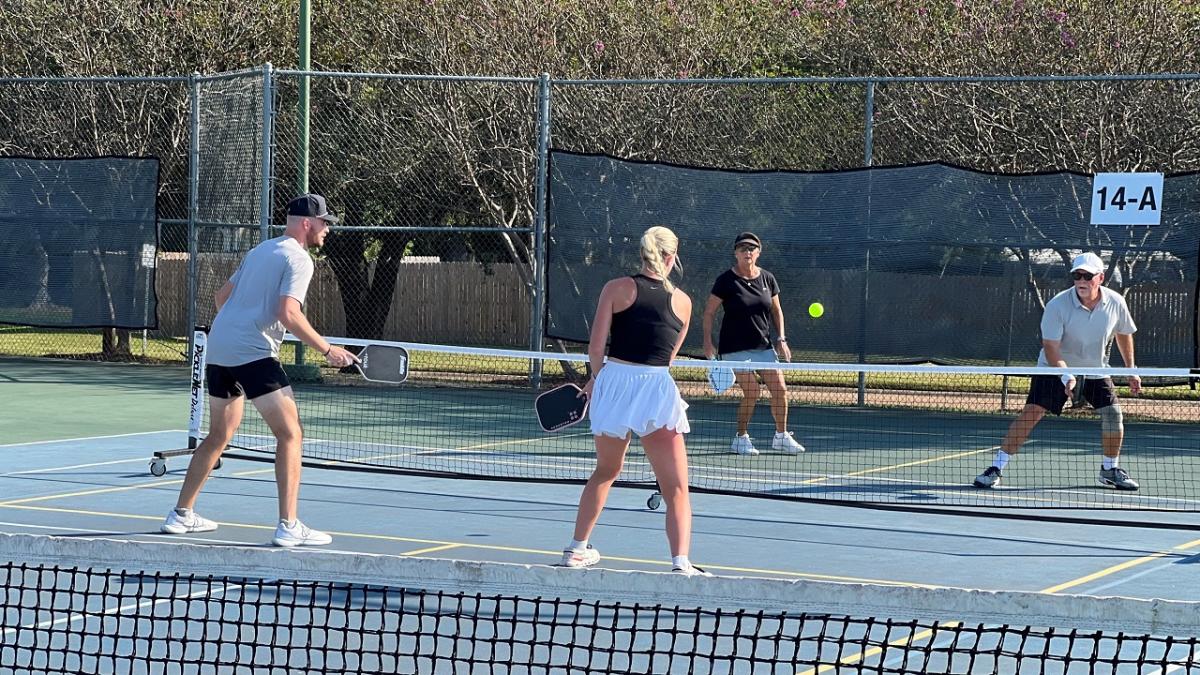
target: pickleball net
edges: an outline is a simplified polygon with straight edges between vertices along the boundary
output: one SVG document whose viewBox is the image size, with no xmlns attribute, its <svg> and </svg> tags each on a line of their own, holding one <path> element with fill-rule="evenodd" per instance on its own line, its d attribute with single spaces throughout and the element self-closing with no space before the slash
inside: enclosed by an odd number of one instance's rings
<svg viewBox="0 0 1200 675">
<path fill-rule="evenodd" d="M 1200 505 L 1195 488 L 1200 482 L 1200 408 L 1195 376 L 1189 369 L 1077 369 L 1079 376 L 1114 373 L 1124 417 L 1124 440 L 1119 462 L 1141 486 L 1137 491 L 1118 491 L 1098 484 L 1102 456 L 1101 421 L 1084 399 L 1069 403 L 1062 417 L 1047 415 L 1006 468 L 1001 485 L 988 491 L 972 487 L 973 479 L 990 465 L 1012 421 L 1025 403 L 1032 374 L 1059 374 L 1056 370 L 1023 367 L 911 366 L 807 363 L 751 364 L 748 368 L 779 368 L 787 381 L 789 406 L 787 427 L 807 451 L 796 455 L 772 448 L 775 427 L 767 385 L 763 384 L 749 430 L 760 455 L 742 456 L 731 451 L 744 392 L 738 385 L 718 396 L 708 386 L 708 369 L 726 363 L 682 360 L 671 370 L 689 407 L 691 433 L 686 437 L 693 490 L 785 499 L 924 506 L 1196 511 Z M 317 363 L 294 366 L 294 344 L 288 343 L 282 356 L 290 371 L 305 430 L 304 456 L 310 465 L 484 479 L 583 482 L 594 467 L 594 448 L 586 421 L 551 434 L 541 431 L 532 408 L 537 394 L 566 381 L 586 382 L 586 356 L 401 343 L 410 353 L 409 380 L 400 386 L 379 385 Z M 276 440 L 249 405 L 229 455 L 272 460 Z M 655 487 L 654 476 L 644 455 L 634 447 L 618 480 L 620 485 Z M 1131 371 L 1142 375 L 1143 394 L 1132 397 L 1127 387 Z M 331 342 L 354 345 L 363 341 L 333 338 Z M 198 437 L 208 427 L 195 418 Z M 195 388 L 196 404 L 205 399 Z"/>
<path fill-rule="evenodd" d="M 745 578 L 691 578 L 665 573 L 588 570 L 319 551 L 303 552 L 232 546 L 206 546 L 0 534 L 0 669 L 7 672 L 136 673 L 386 672 L 391 673 L 998 673 L 1184 673 L 1200 666 L 1200 642 L 1195 636 L 1196 603 Z"/>
</svg>

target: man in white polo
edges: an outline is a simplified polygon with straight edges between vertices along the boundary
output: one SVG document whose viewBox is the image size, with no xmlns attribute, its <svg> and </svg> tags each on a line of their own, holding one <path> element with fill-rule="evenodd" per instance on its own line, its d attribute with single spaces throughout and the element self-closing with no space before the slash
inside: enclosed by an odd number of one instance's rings
<svg viewBox="0 0 1200 675">
<path fill-rule="evenodd" d="M 194 452 L 175 508 L 169 512 L 160 530 L 173 535 L 217 530 L 217 523 L 197 514 L 192 508 L 209 474 L 241 422 L 245 403 L 248 398 L 276 436 L 275 474 L 278 493 L 279 519 L 272 542 L 285 547 L 330 544 L 330 535 L 310 528 L 297 519 L 302 445 L 302 430 L 293 390 L 278 358 L 285 329 L 322 354 L 332 366 L 345 367 L 358 360 L 353 354 L 324 340 L 307 320 L 301 309 L 315 268 L 307 248 L 321 246 L 336 217 L 328 211 L 323 196 L 308 193 L 292 200 L 287 207 L 287 226 L 284 235 L 259 244 L 246 255 L 237 271 L 215 295 L 218 311 L 209 334 L 206 373 L 210 410 L 210 432 Z"/>
<path fill-rule="evenodd" d="M 1126 367 L 1135 368 L 1133 333 L 1136 327 L 1123 296 L 1103 286 L 1105 265 L 1097 254 L 1088 252 L 1074 258 L 1071 270 L 1073 287 L 1054 296 L 1046 305 L 1041 323 L 1042 348 L 1038 362 L 1038 366 L 1099 368 L 1108 366 L 1109 349 L 1114 337 Z M 1003 470 L 1048 410 L 1058 416 L 1076 388 L 1076 376 L 1037 375 L 1032 377 L 1026 405 L 1011 425 L 992 465 L 974 480 L 974 487 L 991 488 L 1000 484 Z M 1111 377 L 1087 376 L 1081 382 L 1083 396 L 1100 415 L 1103 458 L 1098 478 L 1099 484 L 1121 490 L 1136 491 L 1140 487 L 1118 463 L 1123 437 L 1123 417 Z M 1136 396 L 1141 390 L 1140 377 L 1132 376 L 1129 382 L 1131 392 Z"/>
</svg>

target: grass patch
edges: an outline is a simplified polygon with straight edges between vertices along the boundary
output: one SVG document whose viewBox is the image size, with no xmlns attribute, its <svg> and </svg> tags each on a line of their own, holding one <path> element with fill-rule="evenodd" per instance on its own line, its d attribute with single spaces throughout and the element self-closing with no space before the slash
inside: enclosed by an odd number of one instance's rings
<svg viewBox="0 0 1200 675">
<path fill-rule="evenodd" d="M 0 354 L 12 356 L 74 359 L 85 360 L 102 360 L 102 331 L 97 329 L 57 330 L 19 326 L 0 326 Z M 178 365 L 186 360 L 187 343 L 186 339 L 163 336 L 153 331 L 149 332 L 143 349 L 142 331 L 130 331 L 130 356 L 124 359 L 107 359 L 135 362 Z"/>
</svg>

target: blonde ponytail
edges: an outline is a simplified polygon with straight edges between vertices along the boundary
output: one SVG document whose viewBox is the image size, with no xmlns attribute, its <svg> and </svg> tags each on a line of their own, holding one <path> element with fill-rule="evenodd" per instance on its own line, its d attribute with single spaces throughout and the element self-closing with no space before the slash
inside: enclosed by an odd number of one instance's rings
<svg viewBox="0 0 1200 675">
<path fill-rule="evenodd" d="M 668 278 L 665 262 L 665 256 L 677 253 L 678 243 L 678 237 L 668 228 L 661 226 L 655 226 L 646 230 L 640 241 L 640 252 L 643 263 L 657 276 L 663 280 L 664 286 L 668 291 L 673 291 L 674 287 Z M 682 266 L 677 255 L 675 267 L 682 275 Z"/>
</svg>

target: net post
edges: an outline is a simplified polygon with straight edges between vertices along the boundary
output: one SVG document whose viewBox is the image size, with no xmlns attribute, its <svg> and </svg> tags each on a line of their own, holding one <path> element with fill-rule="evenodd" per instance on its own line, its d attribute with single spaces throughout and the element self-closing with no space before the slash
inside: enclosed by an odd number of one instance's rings
<svg viewBox="0 0 1200 675">
<path fill-rule="evenodd" d="M 534 256 L 531 262 L 533 269 L 531 322 L 529 350 L 536 352 L 542 349 L 541 339 L 544 329 L 545 301 L 546 219 L 546 187 L 548 172 L 548 149 L 550 141 L 550 75 L 542 72 L 538 85 L 538 135 L 537 176 L 535 186 L 535 219 L 533 231 Z M 532 359 L 530 371 L 530 384 L 533 389 L 540 388 L 543 371 L 541 359 Z"/>
<path fill-rule="evenodd" d="M 192 336 L 194 347 L 191 363 L 191 385 L 188 436 L 188 449 L 195 449 L 199 445 L 201 427 L 205 409 L 204 388 L 207 336 L 206 331 L 200 327 L 195 327 Z"/>
</svg>

